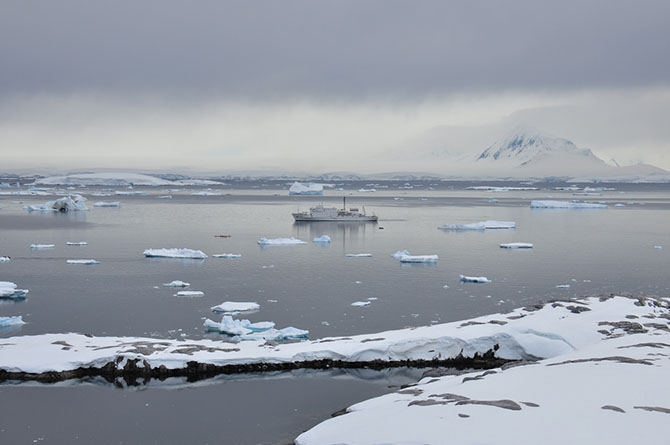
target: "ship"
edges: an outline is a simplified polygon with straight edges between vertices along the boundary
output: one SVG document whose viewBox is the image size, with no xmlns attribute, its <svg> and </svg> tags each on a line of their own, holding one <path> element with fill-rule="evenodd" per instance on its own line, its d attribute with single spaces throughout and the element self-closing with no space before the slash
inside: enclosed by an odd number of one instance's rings
<svg viewBox="0 0 670 445">
<path fill-rule="evenodd" d="M 292 214 L 296 222 L 320 222 L 324 221 L 331 222 L 377 222 L 379 218 L 375 215 L 366 215 L 364 207 L 361 213 L 358 208 L 346 208 L 346 197 L 343 200 L 343 209 L 338 209 L 335 207 L 325 207 L 321 204 L 310 208 L 309 212 L 298 212 Z"/>
</svg>

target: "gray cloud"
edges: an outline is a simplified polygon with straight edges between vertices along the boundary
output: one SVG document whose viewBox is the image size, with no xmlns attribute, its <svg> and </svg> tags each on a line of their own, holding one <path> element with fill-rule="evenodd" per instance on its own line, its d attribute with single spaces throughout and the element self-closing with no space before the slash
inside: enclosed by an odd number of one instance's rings
<svg viewBox="0 0 670 445">
<path fill-rule="evenodd" d="M 187 2 L 174 0 L 89 2 L 73 0 L 33 2 L 19 0 L 0 3 L 0 91 L 1 95 L 45 93 L 58 95 L 84 91 L 121 92 L 152 92 L 190 99 L 205 96 L 233 99 L 337 98 L 342 101 L 389 97 L 411 100 L 463 92 L 493 92 L 501 89 L 548 90 L 666 84 L 670 71 L 667 44 L 670 39 L 670 1 L 587 0 L 554 2 L 522 1 L 509 2 L 487 1 L 293 1 L 237 2 L 209 1 Z"/>
</svg>

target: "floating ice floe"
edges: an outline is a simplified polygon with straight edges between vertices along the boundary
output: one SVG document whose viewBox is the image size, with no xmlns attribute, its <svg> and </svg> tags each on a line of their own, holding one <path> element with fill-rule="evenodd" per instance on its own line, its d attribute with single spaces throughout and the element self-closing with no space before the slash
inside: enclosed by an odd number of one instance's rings
<svg viewBox="0 0 670 445">
<path fill-rule="evenodd" d="M 143 191 L 115 191 L 114 194 L 120 196 L 143 196 L 147 195 L 147 192 Z"/>
<path fill-rule="evenodd" d="M 162 196 L 158 196 L 158 199 L 172 199 L 172 195 L 160 195 Z"/>
<path fill-rule="evenodd" d="M 269 246 L 281 246 L 294 245 L 307 244 L 307 242 L 297 239 L 293 237 L 287 238 L 279 238 L 269 239 L 263 237 L 258 240 L 258 245 Z"/>
<path fill-rule="evenodd" d="M 8 262 L 12 259 L 8 256 L 0 256 L 0 262 Z"/>
<path fill-rule="evenodd" d="M 252 323 L 248 320 L 235 320 L 229 315 L 224 315 L 220 323 L 209 319 L 205 319 L 204 326 L 211 331 L 215 331 L 229 335 L 234 336 L 238 339 L 244 341 L 262 340 L 269 341 L 278 341 L 298 339 L 304 339 L 308 336 L 308 331 L 299 329 L 292 327 L 288 327 L 280 330 L 274 329 L 275 322 L 262 322 Z"/>
<path fill-rule="evenodd" d="M 116 201 L 110 202 L 99 201 L 94 203 L 94 207 L 108 207 L 119 208 L 120 206 L 120 202 Z"/>
<path fill-rule="evenodd" d="M 200 297 L 204 296 L 204 292 L 200 291 L 178 291 L 175 295 L 178 297 Z"/>
<path fill-rule="evenodd" d="M 656 245 L 655 244 L 654 249 L 661 250 L 664 248 L 660 245 Z"/>
<path fill-rule="evenodd" d="M 533 208 L 560 209 L 601 209 L 608 208 L 606 204 L 583 202 L 564 201 L 542 200 L 533 200 L 530 207 Z"/>
<path fill-rule="evenodd" d="M 557 288 L 566 289 L 570 288 L 570 285 L 568 284 L 565 284 L 561 285 L 556 285 L 555 287 Z"/>
<path fill-rule="evenodd" d="M 485 221 L 477 222 L 465 224 L 446 224 L 438 227 L 438 229 L 446 231 L 454 231 L 481 230 L 494 230 L 515 229 L 517 224 L 513 221 L 506 221 L 489 220 Z"/>
<path fill-rule="evenodd" d="M 482 276 L 478 277 L 472 276 L 459 275 L 459 278 L 461 282 L 480 283 L 488 283 L 493 282 L 490 280 L 486 277 Z"/>
<path fill-rule="evenodd" d="M 613 206 L 615 207 L 625 207 L 625 204 L 621 203 L 618 203 Z"/>
<path fill-rule="evenodd" d="M 329 243 L 332 241 L 330 237 L 327 235 L 323 235 L 319 237 L 315 237 L 313 240 L 314 243 L 322 243 L 324 244 Z"/>
<path fill-rule="evenodd" d="M 5 328 L 15 326 L 20 326 L 26 323 L 22 320 L 22 316 L 9 316 L 7 317 L 0 317 L 0 328 Z"/>
<path fill-rule="evenodd" d="M 390 255 L 397 260 L 400 260 L 401 257 L 410 255 L 409 251 L 405 250 L 400 250 Z"/>
<path fill-rule="evenodd" d="M 35 250 L 46 249 L 51 249 L 55 247 L 55 245 L 53 244 L 32 244 L 31 243 L 30 248 Z"/>
<path fill-rule="evenodd" d="M 372 303 L 369 301 L 358 301 L 351 303 L 351 306 L 358 307 L 365 307 L 370 305 Z"/>
<path fill-rule="evenodd" d="M 211 311 L 218 313 L 230 313 L 245 312 L 256 311 L 260 309 L 260 305 L 255 302 L 235 302 L 227 301 L 216 306 L 211 307 Z"/>
<path fill-rule="evenodd" d="M 535 246 L 531 243 L 515 242 L 511 243 L 506 243 L 500 244 L 500 248 L 513 249 L 530 249 L 534 247 Z"/>
<path fill-rule="evenodd" d="M 167 248 L 153 249 L 149 248 L 151 249 L 147 249 L 142 253 L 147 257 L 169 258 L 184 259 L 203 259 L 208 258 L 206 254 L 200 250 L 195 250 L 184 248 Z"/>
<path fill-rule="evenodd" d="M 403 255 L 398 259 L 402 263 L 433 263 L 437 262 L 439 258 L 438 255 Z"/>
<path fill-rule="evenodd" d="M 323 195 L 323 191 L 324 187 L 323 184 L 315 183 L 304 183 L 294 182 L 289 189 L 289 195 Z"/>
<path fill-rule="evenodd" d="M 84 241 L 79 241 L 81 242 L 66 242 L 66 245 L 69 246 L 84 246 L 88 245 L 88 243 Z"/>
<path fill-rule="evenodd" d="M 97 261 L 93 259 L 70 259 L 72 260 L 67 260 L 67 264 L 75 264 L 92 265 L 99 264 L 99 261 Z"/>
<path fill-rule="evenodd" d="M 29 291 L 26 289 L 18 289 L 16 284 L 12 282 L 4 281 L 0 281 L 0 298 L 17 299 L 23 299 Z"/>
<path fill-rule="evenodd" d="M 49 201 L 41 205 L 31 205 L 23 207 L 30 212 L 38 212 L 55 211 L 59 212 L 80 211 L 84 211 L 88 210 L 86 205 L 87 199 L 80 195 L 76 194 L 57 199 L 53 201 Z"/>
<path fill-rule="evenodd" d="M 353 254 L 349 253 L 351 254 L 346 254 L 346 257 L 371 257 L 374 256 L 370 253 L 363 253 Z"/>
<path fill-rule="evenodd" d="M 369 189 L 363 188 L 362 188 L 357 191 L 359 192 L 365 192 L 372 193 L 378 191 L 374 188 Z"/>
<path fill-rule="evenodd" d="M 174 280 L 174 281 L 167 283 L 163 283 L 163 286 L 166 287 L 189 287 L 190 285 L 191 284 L 180 280 Z"/>
<path fill-rule="evenodd" d="M 216 254 L 212 255 L 213 257 L 220 258 L 230 258 L 228 259 L 236 258 L 240 258 L 243 256 L 240 254 L 228 253 L 225 253 L 221 254 Z"/>
</svg>

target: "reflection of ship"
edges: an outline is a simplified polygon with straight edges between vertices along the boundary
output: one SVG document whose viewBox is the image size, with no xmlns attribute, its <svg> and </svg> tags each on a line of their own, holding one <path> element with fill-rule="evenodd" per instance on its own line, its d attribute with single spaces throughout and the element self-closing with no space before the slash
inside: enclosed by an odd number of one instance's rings
<svg viewBox="0 0 670 445">
<path fill-rule="evenodd" d="M 361 213 L 357 208 L 352 208 L 346 209 L 346 198 L 344 198 L 343 209 L 338 209 L 334 207 L 324 207 L 322 203 L 314 207 L 310 208 L 309 212 L 292 213 L 296 222 L 309 221 L 315 222 L 318 221 L 353 222 L 377 222 L 378 218 L 376 215 L 366 215 L 365 210 Z"/>
</svg>

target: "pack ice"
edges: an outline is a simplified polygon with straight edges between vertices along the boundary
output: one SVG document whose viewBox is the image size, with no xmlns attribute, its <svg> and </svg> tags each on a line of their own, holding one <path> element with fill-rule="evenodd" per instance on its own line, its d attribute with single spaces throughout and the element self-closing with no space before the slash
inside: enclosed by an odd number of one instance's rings
<svg viewBox="0 0 670 445">
<path fill-rule="evenodd" d="M 153 249 L 149 248 L 151 249 L 147 249 L 142 253 L 147 257 L 171 258 L 182 259 L 203 259 L 208 258 L 206 254 L 200 250 L 196 250 L 184 248 L 167 248 Z"/>
</svg>

